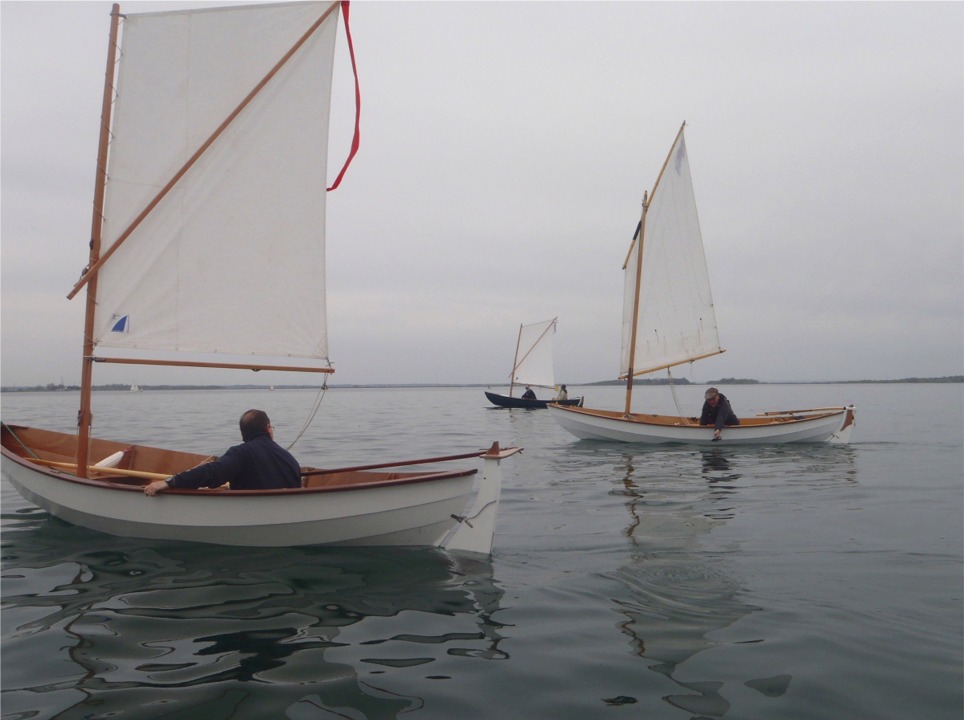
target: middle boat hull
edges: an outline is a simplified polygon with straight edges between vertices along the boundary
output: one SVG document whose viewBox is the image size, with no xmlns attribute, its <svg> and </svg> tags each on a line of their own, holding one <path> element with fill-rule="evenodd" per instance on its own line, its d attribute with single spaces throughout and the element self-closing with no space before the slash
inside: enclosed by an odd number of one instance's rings
<svg viewBox="0 0 964 720">
<path fill-rule="evenodd" d="M 648 444 L 672 444 L 713 445 L 714 429 L 679 417 L 633 413 L 627 417 L 621 412 L 590 409 L 549 406 L 550 414 L 562 428 L 581 439 Z M 852 406 L 825 411 L 790 413 L 767 417 L 760 416 L 743 420 L 739 426 L 728 426 L 723 431 L 722 442 L 728 445 L 745 445 L 826 442 L 837 444 L 847 443 L 854 424 L 855 408 Z"/>
</svg>

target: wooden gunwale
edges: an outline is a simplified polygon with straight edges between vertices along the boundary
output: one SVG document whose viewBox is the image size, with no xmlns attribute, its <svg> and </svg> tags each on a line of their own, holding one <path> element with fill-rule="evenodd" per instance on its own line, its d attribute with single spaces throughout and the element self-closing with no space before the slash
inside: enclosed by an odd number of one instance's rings
<svg viewBox="0 0 964 720">
<path fill-rule="evenodd" d="M 200 497 L 243 497 L 277 495 L 330 493 L 339 491 L 391 487 L 473 475 L 478 473 L 475 468 L 463 470 L 399 473 L 378 473 L 370 471 L 351 471 L 338 478 L 337 484 L 296 488 L 271 489 L 267 490 L 193 489 L 170 489 L 164 494 L 182 494 Z M 132 478 L 120 475 L 107 475 L 101 478 L 83 478 L 60 469 L 46 467 L 3 448 L 2 453 L 4 458 L 22 465 L 30 465 L 37 472 L 58 480 L 101 489 L 143 492 L 143 484 L 131 482 Z"/>
</svg>

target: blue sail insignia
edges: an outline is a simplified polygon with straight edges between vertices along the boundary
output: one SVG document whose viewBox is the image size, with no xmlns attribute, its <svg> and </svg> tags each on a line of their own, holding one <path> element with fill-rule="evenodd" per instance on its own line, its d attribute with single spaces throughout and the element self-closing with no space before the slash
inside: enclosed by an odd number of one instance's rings
<svg viewBox="0 0 964 720">
<path fill-rule="evenodd" d="M 125 334 L 129 332 L 129 315 L 118 316 L 114 315 L 112 318 L 111 333 L 123 333 Z"/>
</svg>

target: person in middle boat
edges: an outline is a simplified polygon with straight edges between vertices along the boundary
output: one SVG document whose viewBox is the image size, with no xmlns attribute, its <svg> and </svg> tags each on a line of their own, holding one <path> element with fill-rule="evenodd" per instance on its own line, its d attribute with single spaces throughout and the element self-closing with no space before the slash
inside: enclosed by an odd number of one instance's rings
<svg viewBox="0 0 964 720">
<path fill-rule="evenodd" d="M 524 399 L 533 400 L 537 399 L 535 394 L 531 387 L 527 385 L 525 391 L 521 397 Z"/>
<path fill-rule="evenodd" d="M 301 469 L 297 461 L 289 452 L 274 441 L 274 432 L 267 414 L 261 410 L 254 409 L 244 412 L 239 422 L 243 443 L 227 450 L 220 458 L 175 475 L 170 478 L 153 482 L 145 487 L 145 495 L 152 496 L 171 488 L 184 489 L 196 489 L 202 487 L 219 487 L 229 482 L 232 490 L 249 490 L 295 488 L 301 487 Z"/>
<path fill-rule="evenodd" d="M 715 427 L 713 441 L 721 440 L 723 426 L 731 426 L 740 424 L 739 420 L 733 411 L 727 398 L 714 387 L 710 387 L 705 393 L 700 422 L 701 426 L 713 425 Z"/>
<path fill-rule="evenodd" d="M 558 393 L 555 399 L 557 401 L 568 400 L 568 395 L 566 384 L 562 384 Z"/>
</svg>

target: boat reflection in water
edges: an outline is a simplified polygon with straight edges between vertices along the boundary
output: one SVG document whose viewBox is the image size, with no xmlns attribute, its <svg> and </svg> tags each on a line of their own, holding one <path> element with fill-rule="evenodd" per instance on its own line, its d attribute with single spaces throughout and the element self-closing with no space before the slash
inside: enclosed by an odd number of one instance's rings
<svg viewBox="0 0 964 720">
<path fill-rule="evenodd" d="M 614 597 L 621 620 L 616 626 L 628 636 L 633 653 L 649 663 L 647 668 L 668 678 L 681 691 L 663 695 L 662 701 L 696 715 L 723 716 L 732 706 L 726 695 L 743 693 L 748 688 L 770 698 L 784 695 L 793 677 L 777 668 L 767 677 L 740 677 L 741 689 L 725 687 L 741 670 L 729 667 L 730 676 L 700 677 L 701 668 L 718 668 L 714 663 L 690 662 L 700 653 L 716 648 L 762 642 L 757 636 L 748 637 L 736 624 L 759 609 L 742 599 L 754 596 L 751 588 L 743 587 L 733 570 L 734 546 L 710 538 L 711 533 L 733 519 L 747 505 L 747 491 L 763 482 L 786 482 L 794 468 L 807 467 L 809 482 L 853 482 L 855 473 L 851 449 L 820 445 L 803 448 L 723 448 L 627 453 L 614 463 L 615 479 L 612 494 L 624 497 L 630 520 L 623 533 L 631 541 L 629 561 L 609 575 L 625 590 Z M 611 698 L 611 704 L 636 703 L 636 697 Z"/>
<path fill-rule="evenodd" d="M 294 548 L 282 551 L 118 540 L 63 524 L 38 510 L 12 524 L 5 517 L 4 717 L 39 711 L 43 717 L 181 717 L 180 713 L 203 712 L 205 717 L 252 718 L 322 716 L 395 718 L 424 704 L 405 669 L 418 667 L 419 676 L 452 674 L 461 658 L 501 659 L 499 625 L 493 618 L 503 592 L 493 583 L 489 561 L 465 561 L 431 548 L 383 549 Z M 38 678 L 37 641 L 47 646 L 51 660 Z"/>
</svg>

